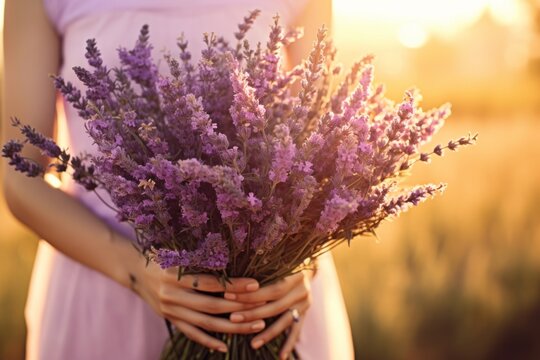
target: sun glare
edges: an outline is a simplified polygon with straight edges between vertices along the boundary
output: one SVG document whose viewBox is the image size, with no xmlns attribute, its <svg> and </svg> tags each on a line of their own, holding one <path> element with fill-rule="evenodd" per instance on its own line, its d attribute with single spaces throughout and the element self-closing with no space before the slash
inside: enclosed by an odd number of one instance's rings
<svg viewBox="0 0 540 360">
<path fill-rule="evenodd" d="M 400 43 L 406 47 L 411 48 L 419 48 L 423 46 L 426 42 L 428 38 L 428 35 L 426 31 L 423 27 L 416 23 L 408 23 L 401 26 L 398 32 L 398 36 Z"/>
<path fill-rule="evenodd" d="M 447 38 L 451 38 L 461 30 L 477 21 L 488 10 L 496 21 L 504 25 L 515 24 L 523 20 L 525 16 L 523 5 L 517 0 L 451 0 L 444 1 L 422 0 L 410 0 L 406 1 L 398 0 L 333 0 L 335 32 L 337 36 L 343 36 L 350 40 L 362 32 L 362 41 L 382 42 L 397 42 L 408 48 L 417 48 L 423 46 L 432 33 Z"/>
<path fill-rule="evenodd" d="M 527 9 L 523 2 L 519 2 L 508 0 L 491 0 L 489 5 L 489 9 L 491 13 L 494 17 L 499 23 L 507 25 L 520 23 L 527 15 Z"/>
</svg>

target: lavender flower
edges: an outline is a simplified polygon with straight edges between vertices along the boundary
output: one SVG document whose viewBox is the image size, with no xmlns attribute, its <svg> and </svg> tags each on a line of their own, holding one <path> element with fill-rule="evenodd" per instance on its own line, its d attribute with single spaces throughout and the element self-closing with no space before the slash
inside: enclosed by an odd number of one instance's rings
<svg viewBox="0 0 540 360">
<path fill-rule="evenodd" d="M 269 172 L 269 179 L 272 180 L 274 184 L 285 182 L 292 167 L 294 158 L 296 154 L 296 147 L 289 132 L 288 126 L 284 124 L 280 124 L 275 127 L 274 132 L 275 137 L 274 146 L 274 155 L 272 161 L 272 166 Z"/>
<path fill-rule="evenodd" d="M 250 137 L 252 132 L 262 132 L 264 129 L 266 124 L 265 119 L 265 108 L 260 104 L 255 96 L 255 90 L 250 87 L 246 79 L 246 74 L 240 73 L 238 70 L 238 65 L 237 63 L 231 75 L 231 82 L 234 95 L 233 101 L 230 112 L 234 126 L 235 125 L 240 137 L 245 141 Z"/>
<path fill-rule="evenodd" d="M 409 191 L 392 199 L 386 204 L 383 206 L 386 212 L 392 215 L 396 215 L 400 212 L 406 211 L 408 209 L 412 206 L 415 206 L 430 197 L 445 190 L 446 184 L 435 185 L 429 184 L 415 187 Z"/>
<path fill-rule="evenodd" d="M 317 230 L 324 234 L 330 234 L 336 230 L 340 222 L 348 215 L 356 211 L 358 206 L 358 202 L 354 195 L 344 189 L 339 189 L 332 192 L 332 193 L 326 202 L 324 208 L 316 225 Z"/>
<path fill-rule="evenodd" d="M 119 221 L 128 222 L 134 229 L 136 244 L 145 255 L 163 268 L 180 267 L 180 273 L 211 273 L 226 281 L 229 276 L 254 277 L 263 285 L 283 278 L 335 245 L 361 235 L 373 233 L 382 220 L 392 217 L 443 191 L 444 185 L 423 185 L 403 190 L 396 179 L 408 174 L 416 162 L 429 162 L 434 155 L 441 156 L 445 150 L 455 151 L 476 141 L 476 136 L 465 136 L 434 147 L 431 152 L 420 152 L 420 148 L 431 140 L 451 113 L 448 104 L 428 111 L 420 107 L 421 94 L 415 90 L 406 91 L 403 101 L 397 104 L 385 97 L 384 86 L 374 83 L 373 56 L 369 55 L 354 64 L 333 92 L 331 87 L 342 68 L 335 64 L 336 50 L 321 27 L 308 59 L 287 72 L 283 67 L 282 49 L 302 37 L 302 31 L 284 29 L 275 16 L 266 44 L 251 45 L 245 38 L 260 11 L 253 11 L 246 16 L 234 36 L 237 42 L 232 45 L 223 37 L 213 34 L 203 35 L 204 46 L 199 63 L 194 63 L 185 37 L 178 38 L 179 56 L 165 54 L 168 73 L 159 75 L 157 63 L 153 56 L 148 25 L 143 26 L 132 48 L 118 48 L 120 67 L 110 69 L 104 63 L 95 40 L 87 40 L 86 57 L 89 66 L 72 69 L 85 87 L 84 92 L 59 77 L 53 77 L 55 86 L 85 121 L 85 127 L 95 146 L 95 154 L 70 154 L 29 126 L 13 120 L 24 137 L 23 141 L 11 140 L 3 146 L 2 154 L 15 169 L 31 176 L 42 176 L 48 169 L 69 173 L 78 184 L 98 195 L 106 193 Z M 33 145 L 53 161 L 47 170 L 21 155 L 25 145 Z M 281 349 L 284 340 L 282 336 L 256 353 L 244 348 L 249 357 L 276 358 L 270 349 Z M 191 344 L 195 355 L 204 358 L 207 351 L 183 338 L 174 344 Z"/>
<path fill-rule="evenodd" d="M 179 251 L 164 249 L 157 250 L 156 255 L 156 261 L 160 264 L 162 268 L 166 268 L 175 266 L 199 268 L 213 270 L 221 270 L 226 267 L 228 260 L 228 249 L 220 234 L 209 233 L 205 239 L 201 244 L 200 247 L 192 251 L 183 249 Z"/>
<path fill-rule="evenodd" d="M 9 165 L 14 166 L 16 170 L 26 174 L 27 176 L 32 177 L 36 177 L 41 175 L 44 173 L 44 169 L 38 164 L 28 159 L 26 159 L 20 155 L 23 148 L 23 144 L 15 140 L 11 140 L 3 146 L 2 152 L 2 156 L 9 159 Z"/>
<path fill-rule="evenodd" d="M 286 275 L 333 243 L 371 232 L 383 219 L 394 216 L 443 190 L 443 186 L 425 185 L 404 191 L 394 181 L 418 162 L 429 162 L 432 156 L 474 143 L 477 136 L 462 137 L 434 147 L 432 152 L 420 152 L 419 148 L 430 140 L 451 113 L 447 105 L 425 112 L 420 106 L 420 94 L 415 90 L 407 91 L 402 102 L 396 104 L 384 96 L 384 86 L 374 83 L 373 56 L 367 56 L 354 64 L 333 93 L 331 85 L 342 69 L 334 63 L 336 51 L 322 27 L 307 61 L 288 71 L 283 70 L 282 49 L 301 37 L 301 31 L 283 29 L 276 15 L 265 45 L 252 45 L 245 39 L 260 11 L 253 11 L 246 16 L 235 34 L 235 44 L 216 34 L 205 34 L 201 60 L 194 64 L 185 37 L 178 38 L 179 56 L 165 54 L 169 74 L 160 74 L 153 55 L 148 25 L 143 26 L 132 48 L 118 48 L 120 67 L 110 69 L 104 63 L 95 40 L 87 40 L 86 57 L 89 66 L 72 69 L 85 86 L 84 93 L 59 77 L 54 77 L 54 84 L 84 120 L 86 128 L 96 147 L 96 154 L 72 156 L 31 127 L 14 121 L 24 137 L 24 142 L 10 141 L 3 146 L 2 153 L 16 169 L 30 176 L 43 175 L 46 169 L 21 154 L 26 144 L 36 147 L 53 160 L 50 169 L 67 172 L 87 190 L 107 193 L 119 220 L 128 222 L 135 228 L 138 246 L 163 267 L 179 266 L 188 272 L 206 272 L 231 276 L 253 276 L 265 283 Z M 301 86 L 298 95 L 294 89 L 296 82 Z"/>
<path fill-rule="evenodd" d="M 7 158 L 11 158 L 15 155 L 20 153 L 22 150 L 24 145 L 20 142 L 15 140 L 9 140 L 3 147 L 2 152 L 2 156 Z"/>
<path fill-rule="evenodd" d="M 52 140 L 45 137 L 39 133 L 35 129 L 28 125 L 22 125 L 18 119 L 14 118 L 12 121 L 12 125 L 19 128 L 21 133 L 26 139 L 26 141 L 41 150 L 43 154 L 49 157 L 54 158 L 59 157 L 62 152 L 59 146 Z"/>
</svg>

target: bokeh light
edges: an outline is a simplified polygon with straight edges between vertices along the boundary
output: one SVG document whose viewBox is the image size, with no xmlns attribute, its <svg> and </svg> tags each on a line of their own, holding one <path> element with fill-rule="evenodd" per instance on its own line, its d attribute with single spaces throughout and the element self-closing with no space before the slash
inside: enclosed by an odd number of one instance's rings
<svg viewBox="0 0 540 360">
<path fill-rule="evenodd" d="M 47 173 L 46 175 L 45 173 L 44 179 L 48 184 L 54 188 L 60 188 L 62 184 L 61 180 L 55 175 L 51 173 Z"/>
<path fill-rule="evenodd" d="M 428 37 L 427 31 L 423 27 L 416 23 L 408 23 L 401 26 L 398 32 L 398 36 L 400 43 L 406 47 L 411 48 L 419 48 L 426 44 Z"/>
</svg>

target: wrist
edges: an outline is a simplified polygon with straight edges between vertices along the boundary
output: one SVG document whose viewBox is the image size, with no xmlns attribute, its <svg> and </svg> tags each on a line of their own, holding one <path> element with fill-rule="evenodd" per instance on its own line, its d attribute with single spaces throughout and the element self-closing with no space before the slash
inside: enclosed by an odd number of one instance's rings
<svg viewBox="0 0 540 360">
<path fill-rule="evenodd" d="M 115 250 L 115 258 L 112 278 L 125 287 L 129 288 L 140 295 L 141 288 L 152 282 L 147 279 L 150 274 L 147 270 L 147 262 L 143 255 L 135 248 L 129 239 L 125 238 L 124 236 L 108 227 L 109 231 L 109 240 Z"/>
<path fill-rule="evenodd" d="M 148 304 L 149 304 L 158 315 L 162 316 L 159 304 L 159 295 L 160 278 L 162 271 L 159 265 L 151 261 L 150 262 L 130 243 L 129 245 L 132 258 L 126 265 L 125 275 L 128 287 Z"/>
</svg>

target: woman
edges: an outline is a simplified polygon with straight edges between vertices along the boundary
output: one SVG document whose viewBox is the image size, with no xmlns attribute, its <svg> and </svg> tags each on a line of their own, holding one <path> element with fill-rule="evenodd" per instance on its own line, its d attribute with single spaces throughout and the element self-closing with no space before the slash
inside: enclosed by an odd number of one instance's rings
<svg viewBox="0 0 540 360">
<path fill-rule="evenodd" d="M 201 295 L 192 290 L 223 291 L 222 285 L 210 275 L 185 276 L 178 282 L 174 271 L 161 270 L 155 265 L 146 266 L 146 262 L 130 243 L 128 230 L 116 222 L 113 215 L 92 195 L 67 182 L 60 191 L 39 180 L 28 178 L 5 167 L 5 198 L 14 215 L 51 245 L 40 244 L 27 306 L 28 341 L 27 354 L 29 359 L 156 359 L 167 337 L 163 318 L 167 318 L 189 338 L 217 351 L 227 351 L 226 343 L 207 335 L 203 330 L 231 333 L 258 333 L 251 345 L 256 349 L 290 326 L 288 341 L 280 352 L 285 359 L 295 346 L 304 359 L 346 359 L 352 357 L 350 333 L 337 278 L 330 258 L 323 259 L 315 280 L 308 271 L 292 276 L 274 285 L 262 288 L 252 279 L 234 279 L 227 289 L 227 299 Z M 264 41 L 268 32 L 269 18 L 279 11 L 284 22 L 291 25 L 298 21 L 304 22 L 307 34 L 314 34 L 317 26 L 326 20 L 321 16 L 330 14 L 329 1 L 314 2 L 306 5 L 301 1 L 200 0 L 190 3 L 177 0 L 97 0 L 87 1 L 65 0 L 7 0 L 5 11 L 5 87 L 3 140 L 17 137 L 8 120 L 10 116 L 17 116 L 45 135 L 53 135 L 56 93 L 47 74 L 58 73 L 66 79 L 80 85 L 71 70 L 73 66 L 84 64 L 84 41 L 95 37 L 106 64 L 112 66 L 117 63 L 115 48 L 132 44 L 141 25 L 149 23 L 155 58 L 160 58 L 162 48 L 173 50 L 179 32 L 184 30 L 192 54 L 200 53 L 201 33 L 210 31 L 231 36 L 236 25 L 249 10 L 260 8 L 264 14 L 252 31 L 252 39 Z M 83 122 L 70 106 L 65 106 L 67 145 L 72 152 L 91 151 L 92 145 L 84 132 Z M 293 62 L 305 53 L 311 42 L 305 41 L 290 54 Z M 280 314 L 280 320 L 267 328 L 263 319 Z M 293 324 L 293 312 L 287 309 L 296 310 L 301 314 L 301 321 Z M 213 316 L 220 313 L 232 313 L 229 320 Z M 27 156 L 43 161 L 39 154 L 28 151 Z M 60 119 L 62 105 L 56 109 Z"/>
</svg>

